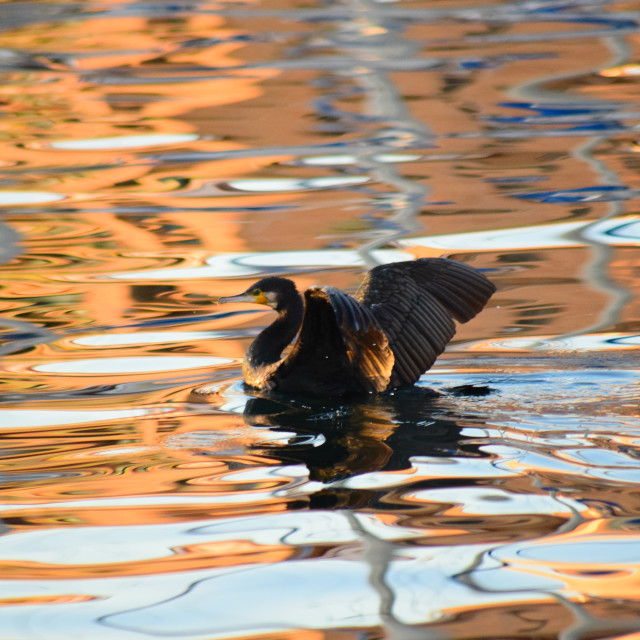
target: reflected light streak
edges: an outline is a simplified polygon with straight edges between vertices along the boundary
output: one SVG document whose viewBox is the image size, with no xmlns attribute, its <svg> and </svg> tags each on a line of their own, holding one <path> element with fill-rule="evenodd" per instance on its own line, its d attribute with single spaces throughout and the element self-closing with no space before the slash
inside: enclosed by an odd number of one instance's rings
<svg viewBox="0 0 640 640">
<path fill-rule="evenodd" d="M 205 367 L 233 363 L 232 359 L 227 358 L 203 356 L 142 356 L 140 357 L 121 357 L 94 359 L 71 360 L 34 365 L 32 369 L 43 373 L 80 374 L 92 375 L 97 374 L 118 374 L 151 373 Z"/>
<path fill-rule="evenodd" d="M 433 478 L 448 478 L 471 477 L 485 478 L 508 477 L 519 475 L 520 471 L 497 467 L 495 461 L 488 459 L 452 458 L 439 458 L 424 456 L 412 456 L 410 459 L 412 463 L 412 468 L 391 473 L 379 472 L 364 473 L 347 479 L 334 482 L 330 485 L 352 489 L 375 489 L 395 486 L 397 487 Z"/>
<path fill-rule="evenodd" d="M 57 193 L 51 192 L 25 191 L 0 191 L 0 206 L 28 205 L 35 204 L 39 204 L 58 201 L 64 199 L 65 196 Z"/>
<path fill-rule="evenodd" d="M 228 337 L 229 333 L 218 331 L 192 331 L 190 332 L 148 332 L 128 333 L 100 334 L 75 338 L 71 342 L 78 345 L 96 347 L 110 347 L 134 345 L 140 345 L 157 344 L 179 342 L 191 342 L 203 340 L 220 339 Z"/>
<path fill-rule="evenodd" d="M 358 251 L 346 250 L 263 252 L 239 253 L 219 255 L 208 258 L 206 266 L 180 269 L 176 268 L 111 274 L 109 278 L 123 280 L 148 280 L 241 277 L 250 276 L 266 272 L 275 268 L 283 269 L 290 268 L 310 268 L 365 267 L 365 263 Z M 370 252 L 374 259 L 380 264 L 413 259 L 413 255 L 404 251 L 384 249 Z"/>
<path fill-rule="evenodd" d="M 297 164 L 313 166 L 338 166 L 353 165 L 359 163 L 360 159 L 356 156 L 347 154 L 335 154 L 337 155 L 317 156 L 306 157 L 300 160 Z M 373 162 L 386 163 L 400 163 L 416 161 L 421 159 L 422 155 L 410 154 L 399 154 L 377 154 L 372 156 Z"/>
<path fill-rule="evenodd" d="M 640 76 L 640 64 L 626 64 L 620 66 L 604 69 L 599 72 L 599 75 L 609 78 L 616 78 L 635 77 Z"/>
<path fill-rule="evenodd" d="M 640 216 L 627 216 L 623 218 L 612 218 L 600 221 L 589 221 L 558 223 L 463 233 L 416 237 L 400 241 L 400 245 L 405 247 L 418 246 L 447 250 L 473 250 L 474 252 L 504 250 L 521 250 L 539 248 L 554 248 L 581 247 L 597 244 L 612 246 L 640 246 Z"/>
<path fill-rule="evenodd" d="M 631 350 L 640 348 L 640 334 L 611 332 L 613 333 L 588 334 L 573 336 L 538 336 L 523 338 L 504 338 L 470 342 L 462 345 L 453 345 L 449 351 L 490 351 L 494 352 L 509 351 L 541 351 L 561 353 L 569 351 L 576 352 L 585 352 L 619 350 Z"/>
<path fill-rule="evenodd" d="M 99 422 L 110 422 L 116 420 L 135 418 L 140 418 L 152 415 L 165 414 L 176 411 L 167 407 L 159 408 L 130 409 L 108 410 L 74 410 L 70 411 L 50 409 L 42 410 L 32 410 L 20 409 L 0 410 L 0 428 L 8 429 L 66 425 Z"/>
<path fill-rule="evenodd" d="M 132 135 L 134 136 L 120 136 L 52 142 L 50 148 L 62 150 L 76 150 L 80 151 L 140 148 L 152 146 L 160 146 L 184 143 L 195 141 L 200 137 L 196 134 L 163 134 Z"/>
<path fill-rule="evenodd" d="M 443 504 L 451 504 L 451 508 L 441 511 L 442 515 L 449 515 L 453 516 L 466 515 L 486 516 L 490 515 L 539 514 L 570 516 L 574 511 L 579 512 L 588 511 L 587 507 L 577 501 L 570 501 L 572 508 L 548 495 L 521 495 L 490 487 L 466 487 L 462 489 L 427 489 L 415 491 L 409 490 L 403 494 L 403 499 L 422 504 L 432 502 Z"/>
<path fill-rule="evenodd" d="M 241 179 L 228 181 L 227 185 L 240 191 L 265 193 L 294 191 L 296 192 L 303 191 L 307 189 L 322 189 L 345 186 L 364 184 L 371 181 L 371 178 L 367 176 L 328 176 L 322 177 L 305 179 L 283 178 L 259 179 Z"/>
</svg>

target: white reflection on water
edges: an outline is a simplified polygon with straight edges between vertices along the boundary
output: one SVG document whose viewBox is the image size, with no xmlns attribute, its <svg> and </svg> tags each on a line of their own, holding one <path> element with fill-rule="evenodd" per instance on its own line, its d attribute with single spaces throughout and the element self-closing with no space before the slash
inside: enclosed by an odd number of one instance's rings
<svg viewBox="0 0 640 640">
<path fill-rule="evenodd" d="M 205 367 L 233 363 L 232 359 L 227 358 L 204 356 L 141 356 L 139 357 L 120 357 L 93 359 L 71 360 L 34 365 L 31 369 L 45 373 L 80 374 L 92 375 L 97 374 L 116 374 L 151 373 Z"/>
<path fill-rule="evenodd" d="M 585 565 L 621 565 L 625 566 L 640 563 L 640 540 L 635 536 L 627 536 L 623 534 L 614 536 L 585 535 L 579 539 L 570 539 L 563 542 L 559 541 L 540 541 L 530 542 L 526 545 L 517 545 L 503 547 L 497 557 L 503 557 L 510 556 L 525 560 L 548 563 L 576 563 L 583 571 Z"/>
<path fill-rule="evenodd" d="M 0 206 L 26 205 L 31 204 L 37 204 L 58 201 L 64 198 L 66 196 L 52 192 L 26 191 L 0 191 Z"/>
<path fill-rule="evenodd" d="M 110 527 L 106 526 L 51 529 L 28 531 L 0 538 L 0 557 L 7 560 L 44 563 L 55 565 L 73 565 L 134 562 L 169 556 L 173 554 L 173 547 L 194 542 L 189 531 L 183 531 L 183 525 L 147 525 Z"/>
<path fill-rule="evenodd" d="M 132 345 L 142 345 L 166 343 L 181 342 L 191 342 L 203 340 L 218 339 L 228 337 L 229 333 L 217 331 L 174 331 L 170 332 L 138 332 L 124 333 L 102 334 L 74 338 L 72 342 L 81 346 L 104 347 Z"/>
<path fill-rule="evenodd" d="M 372 180 L 369 176 L 330 176 L 306 179 L 282 178 L 260 179 L 241 179 L 228 181 L 227 184 L 232 188 L 243 191 L 268 193 L 273 192 L 302 191 L 308 189 L 321 189 L 344 186 L 363 184 Z"/>
<path fill-rule="evenodd" d="M 109 150 L 135 148 L 164 145 L 180 144 L 197 140 L 200 137 L 196 134 L 146 134 L 142 135 L 120 136 L 89 139 L 83 139 L 53 142 L 50 145 L 53 149 L 86 151 L 93 150 Z"/>
<path fill-rule="evenodd" d="M 183 638 L 213 638 L 286 631 L 298 627 L 313 628 L 366 627 L 380 624 L 380 594 L 373 590 L 367 564 L 338 556 L 318 559 L 296 560 L 270 566 L 262 565 L 218 574 L 197 582 L 194 587 L 178 598 L 147 608 L 116 615 L 105 621 L 119 628 L 154 634 L 168 633 Z M 453 547 L 431 546 L 427 548 L 413 547 L 398 552 L 399 560 L 388 565 L 385 581 L 395 594 L 394 613 L 400 623 L 415 625 L 442 619 L 450 608 L 458 610 L 467 606 L 494 606 L 521 601 L 548 599 L 546 595 L 480 593 L 456 580 L 454 576 L 472 567 L 479 554 L 490 550 L 489 545 L 460 545 Z"/>
<path fill-rule="evenodd" d="M 57 410 L 53 409 L 41 410 L 14 409 L 6 410 L 0 410 L 0 428 L 20 428 L 65 425 L 96 422 L 104 422 L 122 419 L 137 418 L 171 412 L 172 408 L 145 408 L 143 409 L 91 410 Z"/>
<path fill-rule="evenodd" d="M 559 455 L 529 451 L 523 448 L 498 445 L 490 445 L 483 448 L 485 451 L 501 457 L 504 465 L 518 470 L 521 474 L 526 473 L 528 469 L 535 468 L 538 473 L 556 474 L 567 479 L 572 478 L 576 481 L 586 478 L 605 480 L 622 484 L 623 483 L 633 484 L 640 483 L 640 469 L 637 464 L 637 458 L 625 466 L 621 465 L 618 460 L 616 467 L 607 467 L 599 464 L 591 466 L 585 464 L 585 460 L 575 460 L 569 455 L 564 459 Z M 593 453 L 594 457 L 598 457 L 597 451 Z M 611 461 L 605 459 L 601 461 L 606 463 Z"/>
<path fill-rule="evenodd" d="M 104 622 L 117 628 L 155 635 L 170 635 L 182 638 L 215 638 L 284 632 L 300 628 L 326 629 L 366 627 L 382 624 L 380 596 L 371 585 L 368 564 L 344 558 L 295 560 L 275 565 L 262 565 L 222 572 L 198 581 L 185 593 L 176 598 L 145 609 L 132 610 L 108 618 Z M 407 558 L 392 564 L 385 578 L 397 594 L 396 613 L 405 624 L 419 624 L 441 619 L 446 608 L 530 600 L 530 594 L 522 595 L 480 594 L 452 579 L 455 574 L 468 568 L 478 554 L 487 547 L 479 546 L 431 547 L 423 557 L 411 561 Z"/>
<path fill-rule="evenodd" d="M 120 562 L 135 562 L 175 555 L 176 549 L 191 544 L 231 543 L 242 540 L 265 546 L 281 544 L 299 546 L 314 544 L 336 544 L 359 541 L 360 537 L 345 513 L 313 511 L 309 512 L 266 514 L 256 517 L 243 517 L 197 522 L 89 527 L 75 527 L 26 531 L 0 537 L 0 558 L 7 560 L 71 565 L 84 564 L 104 564 Z M 425 536 L 424 529 L 410 529 L 400 526 L 390 526 L 371 514 L 360 514 L 356 517 L 380 540 L 405 540 Z"/>
<path fill-rule="evenodd" d="M 211 540 L 220 539 L 247 540 L 259 545 L 269 545 L 283 543 L 288 545 L 333 544 L 358 541 L 360 536 L 355 530 L 348 515 L 344 512 L 305 511 L 307 512 L 289 512 L 266 514 L 255 516 L 231 518 L 204 523 L 192 531 Z M 407 527 L 396 524 L 391 525 L 372 514 L 354 514 L 359 523 L 380 540 L 406 540 L 425 535 L 424 529 Z"/>
<path fill-rule="evenodd" d="M 419 480 L 427 478 L 449 478 L 472 477 L 480 478 L 511 477 L 519 475 L 520 471 L 515 471 L 506 466 L 498 465 L 495 460 L 487 459 L 461 458 L 452 457 L 440 458 L 425 456 L 411 456 L 412 468 L 391 473 L 381 473 L 377 472 L 365 473 L 343 480 L 335 482 L 332 486 L 338 486 L 353 489 L 374 489 L 386 487 L 400 486 L 413 483 Z"/>
<path fill-rule="evenodd" d="M 188 268 L 174 268 L 111 274 L 109 278 L 131 280 L 147 280 L 238 277 L 256 275 L 274 267 L 281 269 L 310 267 L 323 268 L 366 266 L 363 257 L 355 250 L 339 250 L 267 252 L 233 253 L 213 256 L 207 259 L 207 266 Z M 384 250 L 371 251 L 371 257 L 379 264 L 413 259 L 413 255 L 403 250 Z"/>
<path fill-rule="evenodd" d="M 465 487 L 463 491 L 459 488 L 447 488 L 429 489 L 414 491 L 409 490 L 402 495 L 404 499 L 421 503 L 435 502 L 440 503 L 451 503 L 452 509 L 442 512 L 446 514 L 450 512 L 458 514 L 491 515 L 520 514 L 541 514 L 570 516 L 574 512 L 586 511 L 587 507 L 577 501 L 564 500 L 560 502 L 552 496 L 547 495 L 518 494 L 492 487 Z M 567 505 L 571 502 L 571 508 Z"/>
<path fill-rule="evenodd" d="M 125 578 L 102 578 L 98 580 L 23 581 L 15 589 L 9 581 L 0 581 L 0 589 L 14 597 L 45 596 L 68 594 L 91 594 L 92 600 L 80 603 L 61 603 L 53 607 L 5 606 L 0 611 L 0 624 L 6 637 L 57 640 L 68 640 L 70 628 L 78 638 L 140 638 L 140 634 L 196 640 L 227 637 L 231 635 L 264 634 L 306 627 L 372 626 L 380 623 L 377 611 L 379 606 L 375 591 L 367 582 L 368 568 L 361 563 L 339 560 L 322 560 L 285 563 L 265 566 L 189 571 L 168 575 L 136 576 Z"/>
<path fill-rule="evenodd" d="M 248 426 L 242 427 L 230 427 L 220 431 L 208 430 L 196 430 L 169 436 L 163 442 L 172 449 L 181 449 L 206 451 L 208 455 L 225 455 L 246 453 L 248 449 L 254 446 L 260 447 L 269 444 L 287 445 L 292 443 L 308 445 L 315 447 L 321 446 L 325 441 L 325 437 L 321 434 L 310 434 L 302 436 L 295 433 L 281 430 L 273 431 L 268 428 Z M 255 470 L 248 472 L 235 472 L 234 478 L 245 480 L 248 473 L 256 475 Z"/>
<path fill-rule="evenodd" d="M 481 251 L 514 250 L 541 248 L 581 247 L 592 244 L 628 246 L 640 244 L 640 218 L 636 216 L 625 216 L 621 218 L 612 218 L 599 221 L 588 221 L 557 223 L 481 231 L 409 238 L 398 242 L 402 247 L 421 246 L 446 250 L 466 250 Z"/>
<path fill-rule="evenodd" d="M 357 156 L 346 154 L 335 154 L 337 155 L 315 156 L 308 157 L 300 160 L 298 164 L 316 166 L 337 166 L 352 165 L 361 161 Z M 415 154 L 399 154 L 376 154 L 372 156 L 373 162 L 388 163 L 396 163 L 409 162 L 418 160 L 423 156 Z"/>
<path fill-rule="evenodd" d="M 572 336 L 540 336 L 525 338 L 504 338 L 470 342 L 463 345 L 454 345 L 448 350 L 453 351 L 489 351 L 493 352 L 508 351 L 532 351 L 565 352 L 569 351 L 580 352 L 639 349 L 640 345 L 640 335 L 632 333 L 613 333 L 587 334 Z"/>
<path fill-rule="evenodd" d="M 578 539 L 572 534 L 564 535 L 560 534 L 534 541 L 519 542 L 498 547 L 483 558 L 478 570 L 473 572 L 473 582 L 486 592 L 501 592 L 506 593 L 510 590 L 561 589 L 565 585 L 559 581 L 569 576 L 575 589 L 579 589 L 583 595 L 609 598 L 634 596 L 638 577 L 637 567 L 640 562 L 640 544 L 637 537 L 620 532 L 609 534 L 590 533 L 585 531 Z"/>
<path fill-rule="evenodd" d="M 368 581 L 368 567 L 363 563 L 340 559 L 315 560 L 292 561 L 275 565 L 253 566 L 226 572 L 207 579 L 197 581 L 188 592 L 170 601 L 145 609 L 114 615 L 105 622 L 115 627 L 151 634 L 176 635 L 180 637 L 204 635 L 213 638 L 237 634 L 281 632 L 298 628 L 332 628 L 361 626 L 368 627 L 380 624 L 378 596 Z"/>
<path fill-rule="evenodd" d="M 46 607 L 34 605 L 4 606 L 0 610 L 0 624 L 6 637 L 18 639 L 68 640 L 71 628 L 77 637 L 105 640 L 117 637 L 123 640 L 133 640 L 145 635 L 193 640 L 265 635 L 269 633 L 289 633 L 302 628 L 328 629 L 370 627 L 380 625 L 380 596 L 370 584 L 368 564 L 346 558 L 323 558 L 291 561 L 284 563 L 182 572 L 174 574 L 140 575 L 94 579 L 0 581 L 0 589 L 16 598 L 87 594 L 91 599 L 80 603 L 69 601 Z M 449 607 L 485 606 L 547 600 L 548 595 L 479 593 L 452 578 L 472 565 L 478 555 L 489 550 L 485 545 L 452 547 L 432 547 L 420 558 L 418 549 L 412 550 L 411 556 L 391 565 L 387 580 L 398 596 L 395 607 L 404 623 L 415 624 L 438 620 Z"/>
</svg>

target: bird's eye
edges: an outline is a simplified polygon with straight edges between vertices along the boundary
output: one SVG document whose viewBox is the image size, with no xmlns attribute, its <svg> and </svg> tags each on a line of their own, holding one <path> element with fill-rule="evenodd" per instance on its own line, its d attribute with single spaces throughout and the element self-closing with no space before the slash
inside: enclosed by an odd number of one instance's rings
<svg viewBox="0 0 640 640">
<path fill-rule="evenodd" d="M 254 296 L 258 296 L 261 295 L 262 291 L 258 288 L 254 288 L 250 293 Z"/>
</svg>

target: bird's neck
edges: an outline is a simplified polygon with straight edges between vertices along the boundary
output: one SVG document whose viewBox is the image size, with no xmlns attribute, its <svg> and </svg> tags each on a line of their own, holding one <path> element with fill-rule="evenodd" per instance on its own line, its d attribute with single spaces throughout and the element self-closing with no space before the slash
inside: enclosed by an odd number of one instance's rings
<svg viewBox="0 0 640 640">
<path fill-rule="evenodd" d="M 278 316 L 275 321 L 261 332 L 253 342 L 246 353 L 245 360 L 251 367 L 257 367 L 274 363 L 280 360 L 283 350 L 292 342 L 300 328 L 303 316 L 303 304 L 302 297 L 298 294 L 294 300 L 290 300 L 286 308 L 278 310 Z"/>
</svg>

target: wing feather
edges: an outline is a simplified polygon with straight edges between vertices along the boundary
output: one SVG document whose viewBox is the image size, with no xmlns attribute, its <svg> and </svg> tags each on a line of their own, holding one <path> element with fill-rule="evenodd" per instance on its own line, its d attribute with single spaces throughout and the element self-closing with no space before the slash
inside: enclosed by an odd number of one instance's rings
<svg viewBox="0 0 640 640">
<path fill-rule="evenodd" d="M 412 340 L 416 347 L 414 354 L 420 357 L 420 367 L 427 365 L 429 360 L 434 354 L 433 346 L 427 337 L 422 332 L 420 327 L 416 326 L 414 322 L 410 321 L 404 326 L 408 337 Z"/>
<path fill-rule="evenodd" d="M 396 341 L 393 345 L 393 350 L 395 358 L 395 362 L 392 377 L 392 384 L 398 376 L 400 380 L 417 380 L 421 374 L 417 370 L 410 357 L 408 352 L 405 350 L 405 346 L 402 342 Z"/>
<path fill-rule="evenodd" d="M 480 312 L 495 291 L 495 287 L 483 274 L 466 264 L 443 258 L 426 258 L 417 260 L 383 265 L 374 268 L 365 278 L 355 297 L 375 318 L 386 335 L 395 358 L 395 362 L 389 388 L 403 384 L 413 384 L 424 371 L 428 370 L 455 334 L 454 319 L 460 322 L 467 322 Z"/>
<path fill-rule="evenodd" d="M 437 299 L 427 293 L 417 298 L 416 303 L 417 314 L 414 320 L 419 322 L 422 330 L 426 335 L 433 347 L 437 349 L 442 343 L 447 344 L 455 334 L 455 326 L 450 316 L 444 308 L 438 303 Z M 420 320 L 422 318 L 427 319 L 426 323 Z"/>
<path fill-rule="evenodd" d="M 468 265 L 451 260 L 439 258 L 418 260 L 411 263 L 414 267 L 406 270 L 419 286 L 432 293 L 447 310 L 460 322 L 467 322 L 483 309 L 489 298 L 495 291 L 495 286 L 481 273 Z M 405 263 L 395 263 L 400 265 Z"/>
</svg>

